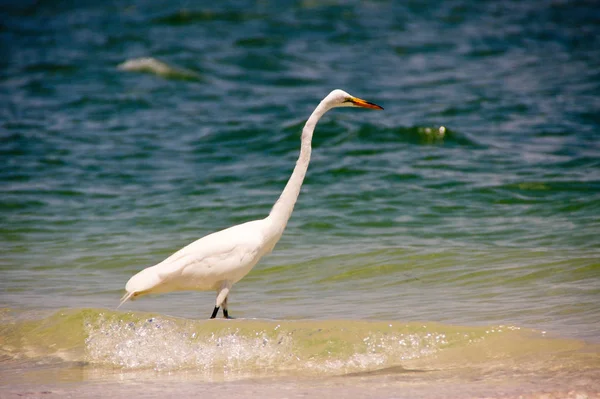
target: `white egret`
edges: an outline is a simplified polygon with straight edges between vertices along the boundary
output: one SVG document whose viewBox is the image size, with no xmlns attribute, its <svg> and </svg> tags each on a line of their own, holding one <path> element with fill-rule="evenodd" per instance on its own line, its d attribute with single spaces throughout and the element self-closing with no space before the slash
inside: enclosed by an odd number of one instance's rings
<svg viewBox="0 0 600 399">
<path fill-rule="evenodd" d="M 237 225 L 205 236 L 181 249 L 160 263 L 144 269 L 129 279 L 126 285 L 126 293 L 123 297 L 119 306 L 130 299 L 134 299 L 145 294 L 155 294 L 176 291 L 196 290 L 200 291 L 213 290 L 217 292 L 216 302 L 211 318 L 215 318 L 222 305 L 224 318 L 229 318 L 227 302 L 231 287 L 245 276 L 262 257 L 271 252 L 282 235 L 295 205 L 310 161 L 312 136 L 316 125 L 320 118 L 329 110 L 336 107 L 360 107 L 381 110 L 380 106 L 352 96 L 339 89 L 333 91 L 323 99 L 310 116 L 302 130 L 300 154 L 292 174 L 281 195 L 266 218 Z"/>
</svg>

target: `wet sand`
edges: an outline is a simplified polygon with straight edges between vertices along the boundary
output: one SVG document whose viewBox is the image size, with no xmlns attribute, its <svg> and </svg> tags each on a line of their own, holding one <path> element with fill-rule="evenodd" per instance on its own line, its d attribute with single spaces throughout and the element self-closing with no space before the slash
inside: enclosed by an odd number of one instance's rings
<svg viewBox="0 0 600 399">
<path fill-rule="evenodd" d="M 366 398 L 401 398 L 424 399 L 435 398 L 462 399 L 467 398 L 538 399 L 585 399 L 600 398 L 600 394 L 597 387 L 591 389 L 583 387 L 571 389 L 567 387 L 549 390 L 530 384 L 519 385 L 476 382 L 455 385 L 392 383 L 378 379 L 372 379 L 368 382 L 344 381 L 313 382 L 309 384 L 301 382 L 270 381 L 264 382 L 192 383 L 145 382 L 141 383 L 128 382 L 124 383 L 55 384 L 24 386 L 5 386 L 0 393 L 1 398 L 110 398 L 114 399 L 127 398 L 162 398 L 168 395 L 179 398 L 195 397 L 210 398 L 294 398 L 308 398 L 329 397 L 359 399 Z"/>
<path fill-rule="evenodd" d="M 230 381 L 202 381 L 197 374 L 185 372 L 170 373 L 142 372 L 124 372 L 72 367 L 64 370 L 53 368 L 22 372 L 17 370 L 3 372 L 0 398 L 107 398 L 115 399 L 126 398 L 163 398 L 167 396 L 179 398 L 190 398 L 194 397 L 239 399 L 246 398 L 347 398 L 351 399 L 382 398 L 432 399 L 436 398 L 457 399 L 473 398 L 524 399 L 587 399 L 600 398 L 600 370 L 590 370 L 580 373 L 537 373 L 523 374 L 509 378 L 505 375 L 485 375 L 474 370 L 469 376 L 445 372 L 423 372 L 403 369 L 383 370 L 379 372 L 322 378 L 285 377 L 277 378 L 241 379 Z"/>
</svg>

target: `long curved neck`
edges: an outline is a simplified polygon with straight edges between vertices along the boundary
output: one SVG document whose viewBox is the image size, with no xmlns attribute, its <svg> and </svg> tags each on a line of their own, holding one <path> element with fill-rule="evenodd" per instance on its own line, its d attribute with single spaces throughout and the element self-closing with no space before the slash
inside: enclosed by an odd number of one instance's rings
<svg viewBox="0 0 600 399">
<path fill-rule="evenodd" d="M 313 112 L 307 121 L 302 131 L 300 154 L 292 174 L 282 193 L 272 209 L 267 219 L 271 219 L 272 233 L 278 236 L 282 234 L 292 213 L 300 191 L 310 161 L 311 151 L 311 144 L 314 130 L 317 123 L 324 113 L 328 111 L 329 107 L 322 101 Z"/>
</svg>

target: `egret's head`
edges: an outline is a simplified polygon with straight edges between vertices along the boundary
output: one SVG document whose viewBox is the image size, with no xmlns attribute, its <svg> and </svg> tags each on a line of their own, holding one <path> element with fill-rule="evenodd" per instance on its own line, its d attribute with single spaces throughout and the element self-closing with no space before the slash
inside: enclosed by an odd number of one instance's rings
<svg viewBox="0 0 600 399">
<path fill-rule="evenodd" d="M 357 107 L 373 109 L 379 110 L 383 110 L 383 107 L 380 106 L 353 96 L 342 90 L 336 89 L 331 92 L 324 100 L 332 107 Z"/>
</svg>

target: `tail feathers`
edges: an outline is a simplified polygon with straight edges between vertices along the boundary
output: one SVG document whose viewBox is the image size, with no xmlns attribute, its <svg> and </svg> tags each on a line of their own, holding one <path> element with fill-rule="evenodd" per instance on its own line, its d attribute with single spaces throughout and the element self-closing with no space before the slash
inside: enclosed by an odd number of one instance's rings
<svg viewBox="0 0 600 399">
<path fill-rule="evenodd" d="M 136 291 L 131 291 L 133 292 L 127 292 L 121 299 L 120 303 L 117 307 L 118 310 L 123 304 L 134 296 L 135 292 Z"/>
</svg>

